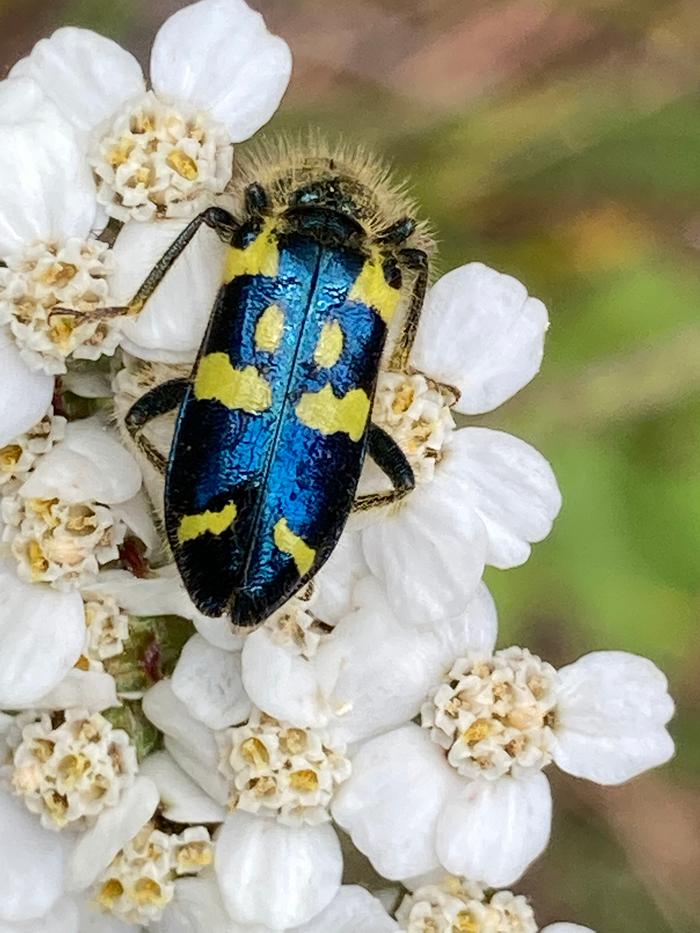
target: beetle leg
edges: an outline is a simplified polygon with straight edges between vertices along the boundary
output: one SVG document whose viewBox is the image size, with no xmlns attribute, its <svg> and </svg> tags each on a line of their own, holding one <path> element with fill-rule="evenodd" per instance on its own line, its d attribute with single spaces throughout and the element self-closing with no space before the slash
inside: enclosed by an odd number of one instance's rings
<svg viewBox="0 0 700 933">
<path fill-rule="evenodd" d="M 179 406 L 183 399 L 189 384 L 189 380 L 185 378 L 176 378 L 168 381 L 154 387 L 135 402 L 128 411 L 124 420 L 125 426 L 134 442 L 158 472 L 164 473 L 167 463 L 166 459 L 140 432 L 150 421 L 159 416 L 169 413 Z"/>
<path fill-rule="evenodd" d="M 175 262 L 192 240 L 202 225 L 213 228 L 224 242 L 229 243 L 233 232 L 239 224 L 228 211 L 218 207 L 209 207 L 192 220 L 179 234 L 150 272 L 127 306 L 99 308 L 89 313 L 67 308 L 56 308 L 49 314 L 49 319 L 55 315 L 80 317 L 82 321 L 99 320 L 123 316 L 134 316 L 140 313 L 144 306 Z"/>
<path fill-rule="evenodd" d="M 405 268 L 415 271 L 416 275 L 409 307 L 390 359 L 388 368 L 392 371 L 407 371 L 411 352 L 419 323 L 428 283 L 429 263 L 427 252 L 419 249 L 406 248 L 398 252 L 398 257 Z"/>
<path fill-rule="evenodd" d="M 376 235 L 375 242 L 385 244 L 399 245 L 405 242 L 415 231 L 417 227 L 416 221 L 410 217 L 403 217 Z"/>
<path fill-rule="evenodd" d="M 366 494 L 358 497 L 353 504 L 353 511 L 363 511 L 397 502 L 414 489 L 415 481 L 413 471 L 402 450 L 389 434 L 374 423 L 370 423 L 368 431 L 368 454 L 391 481 L 394 488 L 386 492 Z"/>
</svg>

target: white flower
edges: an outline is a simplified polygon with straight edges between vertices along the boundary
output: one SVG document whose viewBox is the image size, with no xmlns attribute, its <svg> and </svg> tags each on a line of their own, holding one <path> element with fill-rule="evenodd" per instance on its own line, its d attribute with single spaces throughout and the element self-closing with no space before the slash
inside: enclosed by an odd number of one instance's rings
<svg viewBox="0 0 700 933">
<path fill-rule="evenodd" d="M 409 883 L 410 893 L 405 896 L 396 912 L 402 933 L 455 933 L 460 930 L 469 933 L 538 933 L 538 928 L 533 911 L 526 898 L 508 891 L 494 891 L 487 893 L 482 886 L 461 877 L 447 875 L 415 887 Z M 589 929 L 570 924 L 556 924 L 545 928 L 540 933 L 573 933 Z"/>
<path fill-rule="evenodd" d="M 141 475 L 136 461 L 96 419 L 88 419 L 66 425 L 64 438 L 42 457 L 24 483 L 12 493 L 4 496 L 1 505 L 5 525 L 3 536 L 17 562 L 18 575 L 28 582 L 47 582 L 61 589 L 73 588 L 95 578 L 100 566 L 116 559 L 127 529 L 129 509 L 122 516 L 118 506 L 127 506 L 141 488 Z"/>
<path fill-rule="evenodd" d="M 292 763 L 298 760 L 304 773 L 298 790 L 287 786 L 284 802 L 292 800 L 292 790 L 301 807 L 300 816 L 317 817 L 336 781 L 338 761 L 329 761 L 309 730 L 280 728 L 269 722 L 267 732 L 252 725 L 249 734 L 216 733 L 197 720 L 175 695 L 168 680 L 159 682 L 144 695 L 143 710 L 164 736 L 166 750 L 190 780 L 185 780 L 171 761 L 159 759 L 158 776 L 152 775 L 169 807 L 183 819 L 214 803 L 224 807 L 237 791 L 235 777 L 249 770 L 248 800 L 253 800 L 255 782 L 271 778 L 274 793 L 293 772 Z M 305 923 L 327 906 L 339 889 L 342 860 L 337 836 L 328 822 L 290 826 L 276 818 L 276 807 L 269 807 L 270 817 L 238 809 L 226 816 L 215 842 L 215 864 L 221 895 L 228 915 L 236 924 L 255 924 L 274 929 L 284 929 Z M 303 740 L 307 744 L 292 755 L 290 742 Z M 312 781 L 311 775 L 317 775 L 318 786 L 305 789 Z M 257 755 L 261 769 L 260 775 L 254 770 Z"/>
<path fill-rule="evenodd" d="M 159 919 L 174 895 L 178 878 L 197 874 L 213 862 L 213 851 L 208 830 L 202 826 L 186 828 L 177 835 L 162 832 L 149 822 L 120 851 L 100 876 L 95 886 L 95 900 L 101 909 L 127 922 L 148 924 Z"/>
<path fill-rule="evenodd" d="M 496 887 L 514 882 L 547 845 L 551 819 L 551 792 L 542 768 L 552 760 L 568 772 L 606 784 L 622 782 L 666 761 L 673 754 L 673 743 L 665 727 L 673 711 L 663 674 L 647 659 L 619 652 L 589 654 L 558 672 L 520 648 L 496 652 L 482 645 L 479 650 L 459 650 L 436 677 L 432 654 L 415 652 L 409 688 L 416 694 L 423 691 L 422 728 L 410 722 L 362 743 L 352 758 L 352 774 L 334 797 L 330 812 L 384 877 L 396 880 L 421 874 L 439 866 Z M 405 638 L 392 620 L 387 627 L 375 623 L 374 636 L 382 651 L 405 654 Z M 401 692 L 398 687 L 388 693 L 373 693 L 372 716 L 387 728 Z M 351 682 L 353 665 L 359 670 L 368 653 L 360 648 L 354 665 L 350 649 L 345 654 Z M 363 644 L 359 631 L 355 646 Z"/>
<path fill-rule="evenodd" d="M 49 408 L 45 416 L 27 431 L 14 438 L 13 442 L 0 448 L 0 487 L 6 486 L 13 480 L 21 481 L 25 480 L 39 458 L 50 450 L 57 441 L 62 439 L 65 433 L 66 419 L 53 413 L 53 408 Z"/>
<path fill-rule="evenodd" d="M 315 825 L 330 821 L 328 806 L 339 785 L 350 776 L 350 764 L 343 745 L 331 745 L 327 736 L 319 731 L 283 723 L 254 709 L 245 724 L 217 736 L 222 756 L 220 769 L 228 779 L 231 789 L 229 809 L 275 816 L 279 822 L 292 826 Z"/>
<path fill-rule="evenodd" d="M 86 140 L 92 166 L 100 179 L 99 196 L 110 214 L 121 219 L 149 219 L 155 216 L 190 216 L 224 189 L 231 175 L 231 143 L 246 140 L 271 118 L 286 88 L 291 70 L 291 56 L 285 41 L 269 33 L 262 18 L 241 0 L 202 0 L 175 13 L 160 27 L 151 52 L 149 93 L 136 58 L 111 41 L 90 31 L 69 27 L 58 30 L 51 38 L 39 41 L 30 55 L 15 66 L 10 76 L 30 76 Z"/>
<path fill-rule="evenodd" d="M 136 752 L 124 730 L 113 729 L 108 720 L 98 713 L 89 714 L 86 710 L 69 709 L 60 725 L 54 726 L 48 714 L 23 714 L 18 718 L 17 731 L 22 730 L 15 740 L 11 781 L 14 792 L 23 798 L 28 809 L 40 815 L 42 824 L 49 829 L 61 829 L 70 824 L 84 825 L 97 816 L 105 809 L 116 805 L 124 789 L 132 784 L 137 769 Z"/>
<path fill-rule="evenodd" d="M 545 307 L 516 280 L 475 262 L 444 275 L 429 291 L 410 363 L 416 370 L 406 374 L 382 375 L 373 418 L 397 440 L 413 466 L 418 487 L 396 506 L 384 511 L 359 531 L 365 559 L 372 573 L 385 582 L 390 602 L 400 618 L 419 623 L 459 614 L 472 596 L 486 563 L 504 569 L 524 563 L 530 554 L 530 544 L 547 536 L 562 501 L 551 469 L 542 456 L 525 442 L 504 433 L 479 427 L 456 428 L 450 410 L 475 415 L 495 408 L 528 382 L 539 368 L 548 321 Z"/>
<path fill-rule="evenodd" d="M 114 261 L 106 245 L 90 238 L 97 211 L 95 186 L 71 127 L 48 102 L 31 114 L 19 114 L 17 119 L 0 123 L 0 257 L 6 266 L 0 270 L 0 320 L 4 343 L 10 335 L 25 366 L 20 366 L 7 349 L 9 370 L 3 369 L 3 379 L 20 404 L 18 413 L 8 409 L 8 421 L 14 420 L 13 434 L 20 434 L 41 418 L 48 406 L 53 380 L 39 373 L 28 375 L 25 367 L 51 374 L 66 372 L 67 355 L 92 359 L 114 350 L 118 341 L 118 325 L 98 320 L 81 321 L 80 316 L 54 314 L 55 308 L 68 307 L 84 313 L 112 303 L 109 285 Z M 2 84 L 2 96 L 11 108 L 23 101 L 30 81 L 9 79 Z M 33 412 L 30 423 L 24 421 L 24 410 Z"/>
</svg>

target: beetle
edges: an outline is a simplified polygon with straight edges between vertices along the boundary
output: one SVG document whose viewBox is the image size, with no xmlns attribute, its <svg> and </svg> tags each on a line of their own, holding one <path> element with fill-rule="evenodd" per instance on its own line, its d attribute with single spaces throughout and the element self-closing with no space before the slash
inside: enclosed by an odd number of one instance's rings
<svg viewBox="0 0 700 933">
<path fill-rule="evenodd" d="M 165 473 L 163 522 L 184 585 L 197 608 L 209 617 L 229 614 L 235 627 L 255 627 L 304 587 L 330 556 L 352 511 L 388 504 L 405 496 L 415 486 L 411 467 L 393 439 L 370 419 L 380 364 L 399 371 L 407 367 L 428 280 L 431 241 L 423 226 L 410 216 L 405 196 L 393 187 L 385 171 L 368 156 L 316 146 L 305 152 L 289 148 L 252 158 L 240 168 L 239 217 L 220 207 L 209 207 L 190 222 L 151 271 L 127 308 L 108 311 L 136 315 L 203 224 L 215 230 L 227 247 L 222 282 L 190 377 L 167 380 L 144 394 L 127 412 L 124 425 L 147 457 Z M 167 462 L 141 433 L 150 420 L 177 408 L 176 426 Z M 393 483 L 390 491 L 356 497 L 364 457 L 370 456 Z"/>
</svg>

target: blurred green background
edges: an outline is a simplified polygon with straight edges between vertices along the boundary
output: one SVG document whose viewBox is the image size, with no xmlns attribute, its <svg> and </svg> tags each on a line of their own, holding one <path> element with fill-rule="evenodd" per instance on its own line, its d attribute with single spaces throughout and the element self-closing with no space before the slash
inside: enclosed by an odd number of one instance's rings
<svg viewBox="0 0 700 933">
<path fill-rule="evenodd" d="M 556 776 L 556 820 L 552 847 L 518 887 L 532 896 L 540 922 L 573 919 L 603 933 L 689 933 L 700 930 L 700 705 L 698 615 L 700 488 L 700 6 L 697 0 L 551 0 L 256 0 L 272 28 L 286 37 L 295 55 L 295 78 L 272 130 L 316 126 L 373 144 L 411 178 L 419 201 L 440 235 L 442 270 L 475 258 L 515 275 L 548 304 L 552 322 L 542 374 L 500 411 L 477 420 L 515 433 L 536 445 L 552 461 L 564 494 L 564 509 L 552 535 L 521 569 L 487 576 L 500 608 L 503 644 L 519 640 L 559 665 L 597 648 L 620 648 L 649 655 L 668 673 L 679 709 L 673 727 L 680 751 L 671 766 L 616 789 L 601 788 Z M 66 23 L 97 28 L 132 49 L 145 64 L 155 28 L 182 0 L 0 0 L 0 63 L 5 70 L 51 29 Z"/>
</svg>

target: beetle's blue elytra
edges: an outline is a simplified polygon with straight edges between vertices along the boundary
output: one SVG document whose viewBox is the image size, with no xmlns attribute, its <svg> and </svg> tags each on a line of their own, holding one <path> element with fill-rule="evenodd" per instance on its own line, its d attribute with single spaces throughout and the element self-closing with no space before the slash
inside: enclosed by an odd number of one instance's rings
<svg viewBox="0 0 700 933">
<path fill-rule="evenodd" d="M 396 444 L 370 420 L 375 389 L 392 321 L 398 318 L 388 366 L 405 368 L 427 282 L 427 239 L 371 162 L 318 150 L 310 155 L 286 151 L 284 160 L 261 158 L 244 168 L 240 217 L 212 207 L 193 221 L 170 248 L 134 298 L 130 309 L 140 309 L 202 223 L 214 227 L 228 246 L 220 289 L 190 379 L 172 380 L 156 387 L 131 407 L 125 424 L 148 457 L 158 457 L 139 432 L 156 415 L 178 407 L 175 432 L 165 471 L 164 514 L 167 536 L 185 586 L 198 609 L 211 617 L 228 613 L 236 626 L 258 625 L 305 585 L 329 557 L 351 512 L 399 499 L 413 487 L 413 472 Z M 393 492 L 355 498 L 365 455 L 370 454 L 393 482 Z"/>
</svg>

